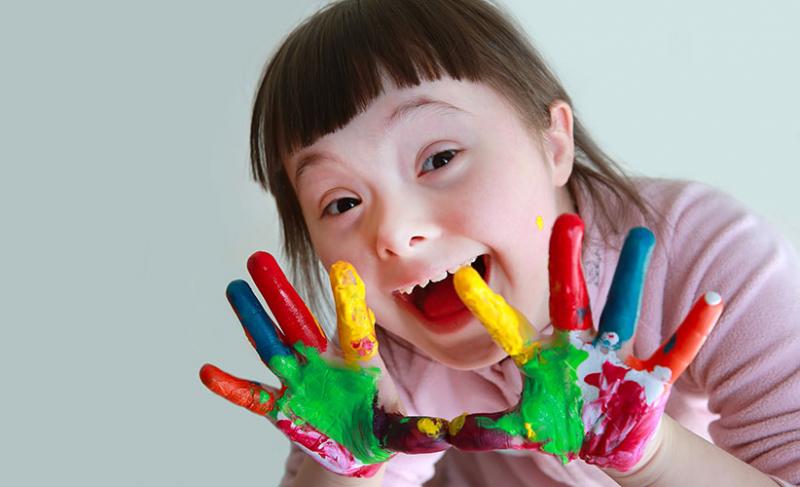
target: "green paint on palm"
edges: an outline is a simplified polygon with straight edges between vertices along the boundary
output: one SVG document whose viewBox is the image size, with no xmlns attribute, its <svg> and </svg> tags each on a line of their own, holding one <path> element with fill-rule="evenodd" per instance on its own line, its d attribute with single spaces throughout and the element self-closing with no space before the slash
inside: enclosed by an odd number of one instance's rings
<svg viewBox="0 0 800 487">
<path fill-rule="evenodd" d="M 276 401 L 275 415 L 278 410 L 299 424 L 307 423 L 348 449 L 356 459 L 367 465 L 387 461 L 393 452 L 382 448 L 373 431 L 374 407 L 380 370 L 376 368 L 351 368 L 329 364 L 320 356 L 316 349 L 297 343 L 294 349 L 307 360 L 300 364 L 296 357 L 275 355 L 270 361 L 270 368 L 280 375 L 287 388 L 286 393 Z"/>
<path fill-rule="evenodd" d="M 588 357 L 588 353 L 572 346 L 564 336 L 558 338 L 554 346 L 542 350 L 521 367 L 525 377 L 519 406 L 515 411 L 495 420 L 488 418 L 478 418 L 478 425 L 485 428 L 500 429 L 513 436 L 521 436 L 537 443 L 542 443 L 542 450 L 557 456 L 565 463 L 579 453 L 584 436 L 583 424 L 581 419 L 582 403 L 582 394 L 577 382 L 577 367 Z"/>
</svg>

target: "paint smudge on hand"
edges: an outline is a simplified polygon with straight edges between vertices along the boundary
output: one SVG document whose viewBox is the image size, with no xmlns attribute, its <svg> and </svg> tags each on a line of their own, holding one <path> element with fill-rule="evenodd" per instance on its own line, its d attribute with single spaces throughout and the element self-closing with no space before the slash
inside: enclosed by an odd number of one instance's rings
<svg viewBox="0 0 800 487">
<path fill-rule="evenodd" d="M 627 471 L 639 462 L 649 440 L 653 437 L 662 416 L 671 385 L 693 359 L 722 312 L 722 299 L 715 293 L 709 293 L 699 300 L 676 330 L 650 358 L 641 360 L 634 356 L 620 357 L 625 344 L 633 338 L 639 314 L 646 270 L 656 238 L 644 226 L 632 229 L 623 247 L 597 333 L 593 333 L 591 309 L 581 266 L 583 223 L 577 215 L 562 215 L 555 223 L 550 242 L 550 312 L 554 335 L 534 342 L 530 324 L 523 316 L 492 291 L 473 269 L 459 270 L 454 281 L 459 297 L 483 324 L 496 343 L 515 360 L 523 376 L 523 390 L 518 405 L 507 411 L 459 416 L 450 422 L 449 440 L 456 447 L 467 450 L 516 449 L 537 449 L 554 455 L 566 462 L 579 456 L 587 462 L 606 468 Z"/>
<path fill-rule="evenodd" d="M 484 325 L 494 341 L 504 349 L 515 361 L 519 365 L 526 363 L 536 353 L 540 346 L 538 342 L 534 340 L 535 333 L 533 328 L 523 314 L 507 304 L 503 297 L 493 292 L 474 268 L 470 267 L 463 267 L 454 274 L 453 284 L 457 294 L 465 305 Z"/>
<path fill-rule="evenodd" d="M 327 337 L 288 281 L 272 256 L 264 252 L 256 252 L 248 262 L 248 268 L 271 309 L 280 322 L 279 328 L 264 309 L 246 281 L 232 281 L 226 289 L 226 295 L 244 329 L 245 335 L 263 361 L 282 383 L 281 389 L 235 377 L 209 364 L 204 365 L 200 372 L 201 381 L 213 392 L 238 405 L 269 419 L 291 440 L 325 468 L 343 476 L 364 477 L 374 475 L 381 465 L 397 453 L 429 453 L 444 450 L 449 446 L 444 440 L 447 422 L 439 418 L 411 417 L 386 412 L 378 402 L 378 386 L 382 369 L 369 362 L 377 353 L 378 345 L 374 330 L 375 317 L 366 305 L 365 286 L 351 264 L 338 262 L 331 271 L 331 281 L 336 301 L 345 362 L 323 359 L 319 353 L 327 349 Z"/>
<path fill-rule="evenodd" d="M 378 353 L 378 344 L 375 332 L 375 316 L 366 304 L 366 290 L 364 284 L 351 264 L 339 260 L 331 266 L 330 279 L 337 310 L 339 337 L 345 361 L 351 363 L 358 361 L 368 361 Z"/>
</svg>

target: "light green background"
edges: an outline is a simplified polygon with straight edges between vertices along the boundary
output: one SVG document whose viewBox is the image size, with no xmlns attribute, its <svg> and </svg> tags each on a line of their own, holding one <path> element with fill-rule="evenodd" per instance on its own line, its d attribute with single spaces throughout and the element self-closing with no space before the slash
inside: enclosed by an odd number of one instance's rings
<svg viewBox="0 0 800 487">
<path fill-rule="evenodd" d="M 264 421 L 211 395 L 196 378 L 199 366 L 209 360 L 239 375 L 273 382 L 243 335 L 222 293 L 229 280 L 246 276 L 245 259 L 255 249 L 277 250 L 279 235 L 271 199 L 249 180 L 247 140 L 251 98 L 263 64 L 281 37 L 320 3 L 311 1 L 213 2 L 3 2 L 0 9 L 0 210 L 2 218 L 0 353 L 3 374 L 0 413 L 0 485 L 163 486 L 276 485 L 289 444 Z M 768 2 L 534 1 L 505 2 L 529 31 L 574 98 L 578 112 L 608 151 L 637 173 L 704 180 L 730 192 L 780 227 L 799 247 L 800 68 L 798 62 L 800 4 L 789 0 Z"/>
</svg>

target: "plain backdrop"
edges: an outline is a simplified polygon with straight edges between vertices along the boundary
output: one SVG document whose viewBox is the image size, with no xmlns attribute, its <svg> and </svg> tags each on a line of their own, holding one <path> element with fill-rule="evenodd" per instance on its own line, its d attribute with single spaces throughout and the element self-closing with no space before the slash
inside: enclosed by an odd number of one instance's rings
<svg viewBox="0 0 800 487">
<path fill-rule="evenodd" d="M 204 2 L 174 1 L 3 2 L 0 8 L 0 132 L 1 300 L 0 485 L 163 486 L 276 485 L 289 443 L 265 421 L 214 396 L 198 381 L 197 370 L 210 361 L 240 376 L 275 383 L 246 340 L 223 294 L 229 280 L 246 277 L 245 260 L 257 248 L 279 252 L 279 231 L 271 197 L 250 180 L 247 144 L 251 101 L 262 67 L 283 36 L 322 3 L 316 1 Z M 799 247 L 800 68 L 798 64 L 800 4 L 790 0 L 766 2 L 628 0 L 612 2 L 506 0 L 505 5 L 519 19 L 573 96 L 577 111 L 602 145 L 635 173 L 703 180 L 729 192 L 774 223 Z"/>
</svg>

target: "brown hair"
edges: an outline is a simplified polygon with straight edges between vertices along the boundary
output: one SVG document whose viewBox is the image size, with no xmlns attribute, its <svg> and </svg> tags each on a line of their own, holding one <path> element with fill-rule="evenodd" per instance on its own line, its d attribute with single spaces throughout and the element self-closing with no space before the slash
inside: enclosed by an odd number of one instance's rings
<svg viewBox="0 0 800 487">
<path fill-rule="evenodd" d="M 313 144 L 317 139 L 342 127 L 370 104 L 382 91 L 381 75 L 387 75 L 400 87 L 416 86 L 423 80 L 437 80 L 443 76 L 485 83 L 507 98 L 525 123 L 539 131 L 549 125 L 549 106 L 555 100 L 571 101 L 561 84 L 511 17 L 496 5 L 485 0 L 339 0 L 325 6 L 294 29 L 279 47 L 266 68 L 254 101 L 250 136 L 252 176 L 274 196 L 281 219 L 285 253 L 290 260 L 292 273 L 313 300 L 318 301 L 319 267 L 297 199 L 282 162 L 300 148 Z M 630 202 L 649 219 L 651 210 L 618 165 L 601 150 L 575 115 L 574 121 L 575 165 L 568 186 L 574 196 L 580 185 L 593 199 L 610 232 L 619 232 L 616 215 Z M 600 186 L 611 191 L 613 201 L 595 197 Z"/>
</svg>

